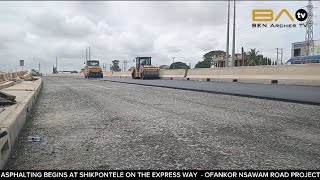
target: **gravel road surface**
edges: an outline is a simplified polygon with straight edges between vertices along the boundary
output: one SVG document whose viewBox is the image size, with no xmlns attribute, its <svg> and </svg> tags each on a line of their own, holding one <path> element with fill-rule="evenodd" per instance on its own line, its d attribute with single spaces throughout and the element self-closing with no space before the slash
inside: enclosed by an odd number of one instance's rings
<svg viewBox="0 0 320 180">
<path fill-rule="evenodd" d="M 15 170 L 68 169 L 83 170 L 98 169 L 192 169 L 320 169 L 320 110 L 319 106 L 233 96 L 137 85 L 82 79 L 51 77 L 44 77 L 42 91 L 27 123 L 19 138 L 16 149 L 6 168 Z M 39 135 L 44 137 L 43 142 L 27 142 L 27 136 Z"/>
</svg>

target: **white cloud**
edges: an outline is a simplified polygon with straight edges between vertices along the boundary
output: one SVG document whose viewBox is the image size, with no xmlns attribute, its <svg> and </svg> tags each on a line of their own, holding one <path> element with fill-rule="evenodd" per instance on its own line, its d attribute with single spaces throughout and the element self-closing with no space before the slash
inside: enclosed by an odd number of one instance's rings
<svg viewBox="0 0 320 180">
<path fill-rule="evenodd" d="M 55 61 L 55 57 L 58 56 L 60 70 L 78 70 L 82 68 L 85 57 L 85 48 L 91 45 L 92 59 L 101 59 L 101 63 L 109 64 L 115 59 L 131 61 L 136 55 L 152 56 L 155 64 L 159 65 L 171 63 L 174 55 L 177 61 L 183 61 L 194 64 L 202 59 L 202 55 L 211 50 L 226 50 L 226 33 L 227 1 L 218 2 L 212 1 L 159 1 L 155 2 L 147 1 L 140 2 L 136 1 L 125 2 L 119 1 L 92 2 L 88 1 L 66 2 L 61 1 L 51 2 L 44 2 L 0 2 L 0 23 L 1 27 L 0 34 L 0 70 L 8 70 L 17 68 L 19 59 L 25 59 L 26 68 L 37 68 L 40 61 L 43 72 L 51 72 Z M 286 7 L 291 13 L 306 5 L 306 1 L 277 2 L 273 1 L 238 1 L 237 5 L 236 36 L 236 51 L 240 51 L 242 46 L 247 50 L 251 48 L 256 48 L 271 58 L 275 58 L 275 48 L 284 48 L 284 60 L 290 57 L 291 43 L 304 40 L 305 28 L 287 29 L 251 29 L 251 9 L 256 8 L 271 8 L 277 11 Z M 230 51 L 231 53 L 233 15 L 231 12 L 230 41 Z M 315 26 L 315 39 L 319 39 L 319 27 Z M 319 6 L 320 2 L 314 2 L 314 6 Z M 316 15 L 320 15 L 320 11 L 315 11 Z"/>
</svg>

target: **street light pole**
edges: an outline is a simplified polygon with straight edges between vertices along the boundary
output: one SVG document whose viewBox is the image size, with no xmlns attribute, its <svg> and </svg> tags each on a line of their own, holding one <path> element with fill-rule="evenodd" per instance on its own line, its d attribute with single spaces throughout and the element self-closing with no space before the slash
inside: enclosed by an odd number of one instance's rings
<svg viewBox="0 0 320 180">
<path fill-rule="evenodd" d="M 236 0 L 234 0 L 234 12 L 233 27 L 233 43 L 232 47 L 233 45 L 232 54 L 232 65 L 230 66 L 234 66 L 235 64 L 235 28 L 236 14 Z"/>
<path fill-rule="evenodd" d="M 226 59 L 227 67 L 229 67 L 229 32 L 230 26 L 229 28 L 230 24 L 230 0 L 228 0 L 228 10 L 227 25 L 227 35 L 226 50 Z"/>
<path fill-rule="evenodd" d="M 172 69 L 174 69 L 174 61 L 175 57 L 172 57 L 173 60 Z"/>
</svg>

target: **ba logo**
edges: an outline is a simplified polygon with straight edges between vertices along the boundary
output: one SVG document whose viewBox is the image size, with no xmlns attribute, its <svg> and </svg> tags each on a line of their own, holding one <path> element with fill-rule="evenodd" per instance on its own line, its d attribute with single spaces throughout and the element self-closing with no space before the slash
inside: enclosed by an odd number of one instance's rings
<svg viewBox="0 0 320 180">
<path fill-rule="evenodd" d="M 253 9 L 252 12 L 252 21 L 257 22 L 269 22 L 276 21 L 276 22 L 284 15 L 286 15 L 293 23 L 294 19 L 290 12 L 286 9 L 283 9 L 278 13 L 276 15 L 272 9 Z M 300 21 L 304 21 L 307 19 L 308 15 L 308 14 L 304 9 L 300 9 L 295 12 L 295 16 L 296 20 Z"/>
</svg>

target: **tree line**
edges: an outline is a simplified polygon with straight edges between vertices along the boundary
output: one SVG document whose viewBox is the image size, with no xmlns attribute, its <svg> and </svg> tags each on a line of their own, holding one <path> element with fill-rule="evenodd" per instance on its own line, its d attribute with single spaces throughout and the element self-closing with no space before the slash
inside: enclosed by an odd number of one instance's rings
<svg viewBox="0 0 320 180">
<path fill-rule="evenodd" d="M 258 54 L 261 53 L 254 48 L 249 50 L 251 51 L 245 52 L 242 54 L 247 57 L 244 61 L 244 66 L 249 66 L 268 65 L 277 65 L 277 63 L 276 61 L 272 61 L 270 58 L 266 57 L 265 58 L 262 54 Z M 210 51 L 203 56 L 203 61 L 199 61 L 195 66 L 195 68 L 210 68 L 211 66 L 212 57 L 216 56 L 225 57 L 226 55 L 226 53 L 222 51 Z"/>
<path fill-rule="evenodd" d="M 244 66 L 250 66 L 269 65 L 277 65 L 277 61 L 273 61 L 269 58 L 264 56 L 258 51 L 254 48 L 247 52 L 244 52 L 244 55 L 247 57 L 245 61 Z M 216 56 L 225 57 L 226 53 L 222 51 L 218 50 L 219 51 L 211 51 L 203 55 L 203 61 L 198 61 L 198 62 L 195 66 L 195 68 L 210 68 L 212 63 L 212 57 Z M 187 63 L 181 62 L 175 62 L 170 65 L 168 69 L 190 69 L 191 67 L 186 64 Z M 112 67 L 111 65 L 110 70 L 115 71 L 121 71 L 120 67 L 119 66 L 119 60 L 113 60 L 112 63 Z"/>
</svg>

